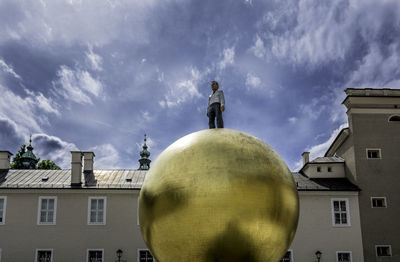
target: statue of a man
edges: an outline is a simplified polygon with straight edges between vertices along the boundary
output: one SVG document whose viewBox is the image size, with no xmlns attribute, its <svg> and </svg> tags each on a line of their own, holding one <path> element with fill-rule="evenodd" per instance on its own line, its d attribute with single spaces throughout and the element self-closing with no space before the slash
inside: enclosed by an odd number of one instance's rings
<svg viewBox="0 0 400 262">
<path fill-rule="evenodd" d="M 225 100 L 224 95 L 222 90 L 218 90 L 219 86 L 217 81 L 212 81 L 211 85 L 212 93 L 209 97 L 207 112 L 207 116 L 209 117 L 209 127 L 210 129 L 215 128 L 215 119 L 216 117 L 217 124 L 217 128 L 223 128 L 224 126 L 223 122 L 222 113 L 225 109 Z"/>
</svg>

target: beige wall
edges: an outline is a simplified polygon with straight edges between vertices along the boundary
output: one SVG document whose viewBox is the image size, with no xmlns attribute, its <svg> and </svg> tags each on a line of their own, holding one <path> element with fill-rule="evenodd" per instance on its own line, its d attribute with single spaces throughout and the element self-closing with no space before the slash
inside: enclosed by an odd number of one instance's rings
<svg viewBox="0 0 400 262">
<path fill-rule="evenodd" d="M 358 192 L 335 192 L 331 191 L 327 192 L 315 191 L 299 191 L 300 201 L 300 213 L 298 229 L 294 240 L 290 248 L 293 250 L 293 262 L 300 262 L 315 261 L 315 252 L 318 250 L 322 252 L 322 257 L 321 262 L 336 262 L 336 251 L 351 251 L 353 262 L 364 261 L 363 258 L 360 221 L 358 203 Z M 350 217 L 350 222 L 351 226 L 342 226 L 344 227 L 333 226 L 331 200 L 333 198 L 348 199 L 349 203 Z"/>
<path fill-rule="evenodd" d="M 304 169 L 303 171 L 305 175 L 306 175 L 310 178 L 340 178 L 345 177 L 344 167 L 344 163 L 309 163 Z M 321 172 L 317 172 L 317 167 L 321 167 Z M 331 167 L 331 172 L 327 171 L 328 167 Z"/>
<path fill-rule="evenodd" d="M 2 261 L 34 261 L 36 248 L 46 248 L 53 249 L 53 261 L 59 262 L 66 261 L 86 261 L 86 253 L 88 248 L 99 249 L 104 249 L 104 261 L 116 261 L 115 251 L 119 249 L 124 251 L 122 259 L 130 261 L 137 261 L 137 249 L 146 247 L 142 240 L 139 227 L 137 223 L 137 207 L 139 190 L 39 190 L 0 190 L 0 196 L 7 195 L 6 223 L 0 226 L 0 249 L 2 249 Z M 56 225 L 37 225 L 38 202 L 39 196 L 57 196 L 57 204 Z M 88 196 L 107 196 L 106 217 L 106 225 L 88 225 Z"/>
</svg>

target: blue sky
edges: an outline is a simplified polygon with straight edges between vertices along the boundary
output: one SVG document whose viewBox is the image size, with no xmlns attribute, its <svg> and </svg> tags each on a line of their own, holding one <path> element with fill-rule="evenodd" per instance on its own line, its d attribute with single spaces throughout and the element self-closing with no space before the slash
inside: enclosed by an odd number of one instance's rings
<svg viewBox="0 0 400 262">
<path fill-rule="evenodd" d="M 207 128 L 206 106 L 212 80 L 217 80 L 226 97 L 225 127 L 243 131 L 258 137 L 273 147 L 293 170 L 298 169 L 302 151 L 311 151 L 311 158 L 323 155 L 336 134 L 348 123 L 343 102 L 345 88 L 398 88 L 400 83 L 400 2 L 396 0 L 377 1 L 373 0 L 299 0 L 259 1 L 255 0 L 131 1 L 104 0 L 29 1 L 1 0 L 0 6 L 0 150 L 8 150 L 15 154 L 22 143 L 28 143 L 29 134 L 33 135 L 34 152 L 43 159 L 51 159 L 64 168 L 70 168 L 70 150 L 92 150 L 96 153 L 95 168 L 137 168 L 140 148 L 144 133 L 148 134 L 152 161 L 170 144 L 184 135 Z"/>
</svg>

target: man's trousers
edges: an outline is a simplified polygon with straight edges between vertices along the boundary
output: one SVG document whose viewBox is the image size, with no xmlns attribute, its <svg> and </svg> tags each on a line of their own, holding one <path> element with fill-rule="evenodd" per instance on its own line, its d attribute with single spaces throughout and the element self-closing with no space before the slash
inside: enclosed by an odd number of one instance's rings
<svg viewBox="0 0 400 262">
<path fill-rule="evenodd" d="M 210 105 L 209 106 L 207 112 L 208 112 L 209 122 L 209 127 L 210 129 L 215 128 L 215 119 L 216 117 L 217 124 L 217 128 L 222 128 L 224 127 L 222 115 L 221 107 L 220 103 L 214 103 Z"/>
</svg>

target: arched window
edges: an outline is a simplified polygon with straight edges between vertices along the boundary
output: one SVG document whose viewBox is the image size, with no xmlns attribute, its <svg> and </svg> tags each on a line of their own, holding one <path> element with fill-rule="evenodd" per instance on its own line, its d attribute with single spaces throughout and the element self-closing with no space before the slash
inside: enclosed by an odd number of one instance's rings
<svg viewBox="0 0 400 262">
<path fill-rule="evenodd" d="M 394 116 L 390 116 L 388 121 L 391 122 L 400 122 L 400 115 L 392 115 Z"/>
</svg>

